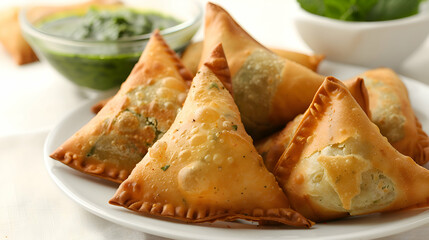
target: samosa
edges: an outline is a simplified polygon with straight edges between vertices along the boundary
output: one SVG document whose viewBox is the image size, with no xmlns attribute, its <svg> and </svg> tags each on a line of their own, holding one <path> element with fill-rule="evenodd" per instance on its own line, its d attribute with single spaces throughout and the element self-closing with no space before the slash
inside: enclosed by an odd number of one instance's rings
<svg viewBox="0 0 429 240">
<path fill-rule="evenodd" d="M 310 227 L 312 223 L 290 208 L 287 198 L 278 185 L 273 175 L 268 172 L 253 145 L 251 137 L 245 132 L 238 110 L 229 92 L 219 79 L 228 78 L 229 69 L 221 45 L 217 45 L 194 79 L 183 107 L 169 130 L 150 148 L 148 153 L 133 171 L 127 180 L 122 183 L 110 202 L 147 215 L 161 216 L 194 223 L 241 219 L 260 222 L 274 222 L 303 227 Z"/>
<path fill-rule="evenodd" d="M 255 40 L 245 31 L 237 23 L 222 7 L 209 2 L 206 8 L 204 45 L 201 59 L 207 58 L 212 50 L 219 42 L 223 44 L 224 50 L 230 67 L 233 95 L 235 101 L 240 111 L 243 122 L 249 134 L 256 140 L 268 135 L 285 126 L 287 122 L 306 110 L 310 103 L 315 93 L 323 81 L 324 77 L 297 63 L 283 58 L 272 52 Z"/>
<path fill-rule="evenodd" d="M 181 108 L 188 90 L 188 83 L 192 78 L 190 73 L 181 63 L 174 51 L 170 49 L 157 30 L 152 35 L 150 40 L 138 62 L 127 79 L 122 85 L 119 91 L 101 110 L 94 118 L 71 137 L 54 152 L 51 157 L 67 165 L 80 171 L 116 182 L 121 182 L 127 178 L 131 171 L 147 152 L 148 148 L 154 144 L 170 127 Z"/>
<path fill-rule="evenodd" d="M 417 206 L 427 206 L 429 202 L 429 171 L 415 163 L 411 158 L 400 153 L 381 134 L 379 129 L 368 117 L 341 81 L 329 76 L 324 82 L 316 94 L 311 105 L 305 113 L 297 130 L 287 149 L 281 157 L 275 168 L 274 173 L 281 186 L 289 198 L 292 207 L 311 220 L 318 222 L 348 216 L 390 211 Z"/>
</svg>

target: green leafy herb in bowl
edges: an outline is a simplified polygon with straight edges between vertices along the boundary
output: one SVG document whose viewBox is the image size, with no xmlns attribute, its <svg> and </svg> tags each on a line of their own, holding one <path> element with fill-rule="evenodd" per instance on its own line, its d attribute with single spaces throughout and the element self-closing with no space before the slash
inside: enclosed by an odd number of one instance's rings
<svg viewBox="0 0 429 240">
<path fill-rule="evenodd" d="M 427 0 L 297 0 L 303 9 L 313 14 L 346 21 L 380 21 L 398 19 L 414 15 L 418 13 L 420 3 Z"/>
<path fill-rule="evenodd" d="M 302 39 L 314 52 L 325 55 L 328 60 L 341 62 L 373 68 L 382 67 L 399 68 L 412 53 L 418 50 L 429 34 L 429 1 L 403 0 L 298 0 L 302 7 L 297 6 L 297 13 L 294 20 L 296 28 Z M 319 12 L 315 14 L 310 11 Z M 396 17 L 400 19 L 390 19 Z"/>
<path fill-rule="evenodd" d="M 62 13 L 58 15 L 54 15 L 38 23 L 38 28 L 42 31 L 56 35 L 78 40 L 89 40 L 112 41 L 124 38 L 136 36 L 150 33 L 156 29 L 162 30 L 176 25 L 180 24 L 180 21 L 170 16 L 157 12 L 153 12 L 142 11 L 138 9 L 127 7 L 110 8 L 106 9 L 93 6 L 82 14 L 73 13 L 66 15 Z"/>
</svg>

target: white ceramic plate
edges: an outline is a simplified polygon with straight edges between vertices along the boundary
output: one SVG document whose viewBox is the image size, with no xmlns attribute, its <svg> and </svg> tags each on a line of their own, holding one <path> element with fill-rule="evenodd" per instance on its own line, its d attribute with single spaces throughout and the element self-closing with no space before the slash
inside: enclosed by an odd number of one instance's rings
<svg viewBox="0 0 429 240">
<path fill-rule="evenodd" d="M 373 238 L 391 235 L 417 227 L 429 222 L 429 209 L 418 209 L 385 214 L 377 214 L 361 217 L 353 217 L 327 223 L 317 224 L 310 229 L 298 229 L 286 227 L 259 227 L 255 224 L 234 222 L 230 223 L 222 222 L 207 224 L 188 224 L 171 220 L 142 216 L 124 208 L 109 205 L 108 201 L 114 194 L 118 185 L 107 181 L 83 174 L 60 163 L 50 158 L 49 155 L 70 136 L 94 116 L 90 111 L 90 106 L 98 100 L 95 99 L 77 108 L 64 118 L 49 135 L 46 141 L 44 151 L 46 167 L 54 181 L 67 195 L 86 209 L 95 214 L 108 220 L 127 227 L 155 235 L 172 238 L 189 239 L 346 239 Z M 410 97 L 415 110 L 424 127 L 425 131 L 429 133 L 429 87 L 416 81 L 402 77 L 411 93 Z M 321 73 L 325 75 L 332 75 L 343 80 L 365 71 L 365 69 L 352 66 L 324 61 L 321 67 Z"/>
</svg>

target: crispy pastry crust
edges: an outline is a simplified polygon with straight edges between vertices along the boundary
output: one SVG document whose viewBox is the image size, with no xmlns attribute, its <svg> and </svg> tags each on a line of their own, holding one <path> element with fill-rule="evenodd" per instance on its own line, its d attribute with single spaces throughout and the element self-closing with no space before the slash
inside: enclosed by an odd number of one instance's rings
<svg viewBox="0 0 429 240">
<path fill-rule="evenodd" d="M 296 116 L 305 111 L 323 80 L 322 76 L 295 62 L 283 58 L 272 52 L 252 38 L 222 7 L 209 2 L 206 7 L 205 30 L 205 37 L 203 46 L 202 59 L 207 58 L 214 47 L 220 42 L 222 42 L 231 72 L 234 98 L 238 106 L 248 133 L 255 139 L 259 139 L 272 133 L 282 127 Z"/>
<path fill-rule="evenodd" d="M 284 49 L 274 48 L 268 48 L 273 52 L 282 57 L 298 63 L 316 72 L 320 63 L 325 57 L 324 55 L 309 55 Z M 192 43 L 186 48 L 181 57 L 183 63 L 190 71 L 194 75 L 198 72 L 198 65 L 200 61 L 203 48 L 203 41 L 198 41 Z"/>
<path fill-rule="evenodd" d="M 316 73 L 320 64 L 325 58 L 325 56 L 320 54 L 309 55 L 302 53 L 297 52 L 284 49 L 274 48 L 269 48 L 271 51 L 284 58 L 293 61 L 302 65 L 310 69 Z"/>
<path fill-rule="evenodd" d="M 26 42 L 21 33 L 21 29 L 19 24 L 18 17 L 20 8 L 14 7 L 0 12 L 0 41 L 11 56 L 14 60 L 16 64 L 21 65 L 33 62 L 38 60 L 37 56 L 27 42 Z"/>
<path fill-rule="evenodd" d="M 393 70 L 386 68 L 381 68 L 368 71 L 359 76 L 364 77 L 369 92 L 370 102 L 370 109 L 373 115 L 372 120 L 381 130 L 382 134 L 386 136 L 391 144 L 400 152 L 405 155 L 409 156 L 415 160 L 418 164 L 422 165 L 429 161 L 429 138 L 423 130 L 420 123 L 415 115 L 409 100 L 407 89 L 397 74 Z M 397 122 L 399 118 L 404 118 L 404 122 Z"/>
<path fill-rule="evenodd" d="M 368 91 L 365 85 L 363 78 L 357 77 L 358 78 L 348 80 L 344 82 L 344 83 L 351 94 L 369 118 L 371 118 L 370 103 Z"/>
<path fill-rule="evenodd" d="M 312 223 L 290 208 L 287 198 L 277 184 L 273 175 L 267 171 L 263 165 L 261 157 L 257 154 L 252 144 L 252 139 L 247 135 L 241 122 L 238 110 L 231 96 L 219 79 L 227 77 L 223 62 L 226 62 L 221 46 L 219 44 L 214 50 L 212 55 L 202 67 L 193 82 L 183 108 L 167 133 L 152 147 L 144 158 L 136 167 L 127 180 L 122 183 L 109 203 L 119 205 L 144 214 L 166 217 L 193 223 L 210 222 L 221 220 L 231 221 L 237 219 L 242 219 L 259 222 L 272 221 L 289 225 L 303 227 L 310 227 Z M 221 64 L 212 64 L 214 61 Z"/>
<path fill-rule="evenodd" d="M 429 138 L 427 134 L 423 131 L 422 126 L 419 120 L 415 117 L 418 138 L 416 148 L 413 159 L 420 165 L 422 165 L 428 162 L 429 160 Z"/>
<path fill-rule="evenodd" d="M 300 114 L 293 120 L 288 123 L 284 129 L 278 132 L 255 143 L 255 146 L 258 152 L 262 156 L 265 165 L 270 172 L 274 172 L 273 171 L 279 159 L 287 148 L 294 135 L 295 132 L 300 123 L 303 116 L 304 115 Z"/>
<path fill-rule="evenodd" d="M 155 31 L 140 59 L 127 79 L 122 85 L 119 91 L 94 118 L 71 137 L 54 152 L 51 157 L 71 167 L 83 172 L 112 181 L 119 183 L 126 179 L 137 162 L 141 160 L 146 153 L 148 147 L 154 142 L 159 131 L 166 131 L 172 123 L 177 113 L 177 108 L 181 107 L 186 95 L 188 86 L 185 81 L 190 79 L 191 75 L 181 63 L 180 60 L 164 41 L 158 31 Z M 97 149 L 102 149 L 100 153 L 98 155 Z"/>
<path fill-rule="evenodd" d="M 373 124 L 351 96 L 349 92 L 341 82 L 332 77 L 328 77 L 315 96 L 312 103 L 306 112 L 286 152 L 282 155 L 274 171 L 276 177 L 280 185 L 287 194 L 291 203 L 292 207 L 308 218 L 317 221 L 324 221 L 346 216 L 354 209 L 347 210 L 351 206 L 344 206 L 343 210 L 335 210 L 322 205 L 309 193 L 308 187 L 305 183 L 311 182 L 310 176 L 305 175 L 302 171 L 306 165 L 301 164 L 305 160 L 327 148 L 335 146 L 341 146 L 345 149 L 353 149 L 357 147 L 360 151 L 353 150 L 345 155 L 324 156 L 316 160 L 329 166 L 329 159 L 340 166 L 347 164 L 346 160 L 341 161 L 342 158 L 352 161 L 359 159 L 363 170 L 377 171 L 392 183 L 394 197 L 383 205 L 375 207 L 369 204 L 367 208 L 360 209 L 354 215 L 391 211 L 406 208 L 427 206 L 429 198 L 429 171 L 418 165 L 409 157 L 403 155 L 396 151 L 380 133 L 377 126 Z M 348 185 L 344 190 L 336 190 L 341 200 L 350 193 L 349 189 L 359 189 L 363 186 Z M 355 141 L 354 148 L 347 145 L 350 140 Z M 343 176 L 350 183 L 351 175 Z M 351 169 L 344 169 L 345 173 Z M 325 169 L 325 174 L 330 174 Z"/>
<path fill-rule="evenodd" d="M 304 115 L 300 114 L 295 119 L 288 123 L 284 129 L 276 133 L 257 142 L 255 146 L 259 154 L 263 157 L 265 165 L 270 172 L 272 172 L 278 161 L 281 156 L 286 149 L 294 135 L 297 128 L 300 123 L 303 116 Z M 358 103 L 368 116 L 370 116 L 369 104 L 369 100 L 368 93 L 362 78 L 357 78 L 345 82 L 345 84 L 352 95 Z"/>
<path fill-rule="evenodd" d="M 213 51 L 210 57 L 205 61 L 204 66 L 210 69 L 222 83 L 225 88 L 229 91 L 231 95 L 233 95 L 232 88 L 231 78 L 231 74 L 229 69 L 227 60 L 224 53 L 223 49 L 220 43 Z"/>
</svg>

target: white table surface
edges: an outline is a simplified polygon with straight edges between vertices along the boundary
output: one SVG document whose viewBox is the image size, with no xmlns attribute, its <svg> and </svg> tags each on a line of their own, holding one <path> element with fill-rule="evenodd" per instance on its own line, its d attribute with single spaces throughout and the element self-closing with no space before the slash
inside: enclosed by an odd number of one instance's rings
<svg viewBox="0 0 429 240">
<path fill-rule="evenodd" d="M 47 63 L 39 62 L 23 66 L 16 66 L 11 60 L 4 49 L 0 46 L 0 193 L 0 239 L 130 239 L 163 239 L 154 236 L 134 231 L 106 221 L 89 213 L 82 209 L 69 199 L 55 186 L 44 169 L 42 148 L 45 137 L 51 128 L 69 111 L 87 100 L 85 96 L 79 94 L 75 87 L 58 74 Z M 231 13 L 236 20 L 252 35 L 264 45 L 287 48 L 306 53 L 312 53 L 299 37 L 293 24 L 295 10 L 298 6 L 294 0 L 221 0 L 213 2 L 218 2 Z M 419 81 L 429 84 L 429 37 L 421 48 L 402 64 L 396 72 Z M 429 234 L 429 224 L 391 237 L 387 239 L 425 239 Z M 15 0 L 1 0 L 0 8 L 35 1 Z M 195 38 L 203 38 L 200 31 Z"/>
</svg>

